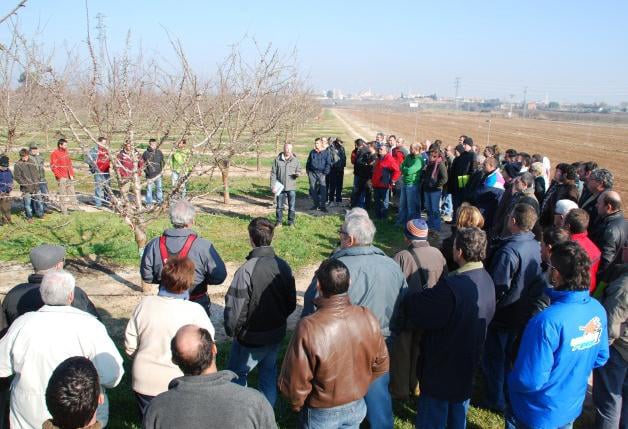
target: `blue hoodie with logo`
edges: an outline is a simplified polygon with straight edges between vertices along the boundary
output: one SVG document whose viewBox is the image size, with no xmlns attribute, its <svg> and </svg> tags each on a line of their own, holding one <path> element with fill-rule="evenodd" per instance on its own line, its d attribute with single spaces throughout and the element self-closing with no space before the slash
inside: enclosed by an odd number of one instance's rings
<svg viewBox="0 0 628 429">
<path fill-rule="evenodd" d="M 531 319 L 526 327 L 514 367 L 508 378 L 508 388 L 512 410 L 517 420 L 535 429 L 557 428 L 572 422 L 580 415 L 586 392 L 588 378 L 593 368 L 603 366 L 608 359 L 609 353 L 606 312 L 600 303 L 589 296 L 588 290 L 580 291 L 558 291 L 550 289 L 546 291 L 552 302 L 548 308 Z"/>
</svg>

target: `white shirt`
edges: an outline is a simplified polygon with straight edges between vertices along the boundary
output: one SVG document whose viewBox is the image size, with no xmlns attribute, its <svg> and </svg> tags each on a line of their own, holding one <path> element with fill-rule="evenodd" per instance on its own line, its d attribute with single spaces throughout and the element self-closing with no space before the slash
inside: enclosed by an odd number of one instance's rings
<svg viewBox="0 0 628 429">
<path fill-rule="evenodd" d="M 104 325 L 93 316 L 70 306 L 44 306 L 36 312 L 29 312 L 16 319 L 0 342 L 0 377 L 7 377 L 15 373 L 11 388 L 10 407 L 10 424 L 12 429 L 40 429 L 44 421 L 51 417 L 45 403 L 45 392 L 50 377 L 55 368 L 67 358 L 75 356 L 84 356 L 92 361 L 99 375 L 101 386 L 111 388 L 116 386 L 120 381 L 124 372 L 122 358 L 108 334 Z M 108 420 L 108 401 L 97 409 L 97 419 L 105 426 Z"/>
</svg>

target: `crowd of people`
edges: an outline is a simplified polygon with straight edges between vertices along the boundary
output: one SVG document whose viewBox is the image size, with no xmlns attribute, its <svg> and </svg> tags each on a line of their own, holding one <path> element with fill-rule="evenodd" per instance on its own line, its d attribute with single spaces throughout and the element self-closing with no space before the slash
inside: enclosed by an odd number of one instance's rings
<svg viewBox="0 0 628 429">
<path fill-rule="evenodd" d="M 160 285 L 156 296 L 144 296 L 130 316 L 124 335 L 124 351 L 132 360 L 132 386 L 143 428 L 274 428 L 276 398 L 281 394 L 296 414 L 299 428 L 358 428 L 365 420 L 373 429 L 394 427 L 393 400 L 416 398 L 416 428 L 464 428 L 472 396 L 475 406 L 503 414 L 506 428 L 570 428 L 582 412 L 591 373 L 595 428 L 619 428 L 628 425 L 626 393 L 628 361 L 628 238 L 620 194 L 613 190 L 614 174 L 592 162 L 557 164 L 552 176 L 548 157 L 490 146 L 481 151 L 469 136 L 462 136 L 454 150 L 438 141 L 405 145 L 402 139 L 380 133 L 372 143 L 358 139 L 350 156 L 355 171 L 350 203 L 338 232 L 336 249 L 320 265 L 304 295 L 303 311 L 281 362 L 277 362 L 287 333 L 288 319 L 298 306 L 293 269 L 272 248 L 275 229 L 282 225 L 283 205 L 288 202 L 288 225 L 295 225 L 295 189 L 301 166 L 290 145 L 273 161 L 270 186 L 278 200 L 276 219 L 255 218 L 247 225 L 251 251 L 235 273 L 225 297 L 223 328 L 232 339 L 226 368 L 219 370 L 208 286 L 224 283 L 228 272 L 217 248 L 194 230 L 195 207 L 185 199 L 170 202 L 171 227 L 148 243 L 139 262 L 143 281 Z M 115 388 L 123 374 L 122 359 L 88 296 L 64 268 L 65 249 L 59 245 L 41 245 L 29 254 L 34 270 L 27 282 L 9 290 L 2 304 L 3 337 L 0 341 L 0 411 L 8 407 L 11 428 L 99 428 L 108 425 L 107 389 Z M 326 211 L 330 204 L 341 203 L 346 158 L 342 140 L 319 138 L 305 163 L 314 210 Z M 389 220 L 392 201 L 399 210 L 395 219 L 405 239 L 407 247 L 390 256 L 373 244 L 377 231 L 368 209 L 377 219 Z M 249 375 L 257 367 L 258 389 L 249 388 Z M 447 237 L 440 220 L 452 224 Z"/>
<path fill-rule="evenodd" d="M 49 167 L 57 184 L 57 195 L 50 195 L 46 174 L 47 167 L 36 142 L 31 143 L 28 148 L 20 149 L 19 156 L 11 172 L 9 154 L 0 155 L 0 225 L 12 223 L 11 213 L 14 182 L 18 184 L 21 193 L 25 217 L 30 223 L 35 218 L 41 218 L 47 213 L 52 213 L 52 207 L 65 214 L 70 210 L 79 210 L 79 203 L 75 186 L 76 181 L 73 161 L 70 155 L 67 139 L 58 139 L 57 148 L 50 153 Z M 115 155 L 110 154 L 109 143 L 105 137 L 98 137 L 95 145 L 86 152 L 84 159 L 93 178 L 94 190 L 91 203 L 97 208 L 110 205 L 112 190 L 112 177 L 114 168 L 120 195 L 124 204 L 133 198 L 130 194 L 134 193 L 132 186 L 136 175 L 144 175 L 146 186 L 144 204 L 150 208 L 155 204 L 160 205 L 164 203 L 163 178 L 166 159 L 155 138 L 149 139 L 147 149 L 142 153 L 133 149 L 129 141 L 124 142 L 121 149 Z M 182 197 L 186 196 L 187 179 L 190 168 L 191 153 L 185 139 L 178 140 L 170 157 L 172 189 Z"/>
</svg>

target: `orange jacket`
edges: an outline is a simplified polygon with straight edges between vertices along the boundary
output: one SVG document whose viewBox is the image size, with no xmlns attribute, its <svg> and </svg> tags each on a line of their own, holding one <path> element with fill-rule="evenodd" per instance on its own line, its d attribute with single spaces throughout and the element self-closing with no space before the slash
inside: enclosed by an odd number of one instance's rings
<svg viewBox="0 0 628 429">
<path fill-rule="evenodd" d="M 51 169 L 54 175 L 57 180 L 64 178 L 74 177 L 74 172 L 72 164 L 68 151 L 58 148 L 51 153 L 50 157 L 50 161 Z"/>
</svg>

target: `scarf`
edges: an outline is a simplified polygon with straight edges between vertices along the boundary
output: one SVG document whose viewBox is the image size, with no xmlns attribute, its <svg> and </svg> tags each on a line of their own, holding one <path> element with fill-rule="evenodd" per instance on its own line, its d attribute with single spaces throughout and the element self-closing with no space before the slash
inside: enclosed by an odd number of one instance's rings
<svg viewBox="0 0 628 429">
<path fill-rule="evenodd" d="M 434 162 L 433 164 L 434 166 L 433 170 L 431 174 L 431 177 L 435 182 L 437 179 L 439 165 L 443 160 L 442 156 L 439 156 Z"/>
</svg>

